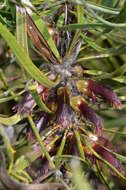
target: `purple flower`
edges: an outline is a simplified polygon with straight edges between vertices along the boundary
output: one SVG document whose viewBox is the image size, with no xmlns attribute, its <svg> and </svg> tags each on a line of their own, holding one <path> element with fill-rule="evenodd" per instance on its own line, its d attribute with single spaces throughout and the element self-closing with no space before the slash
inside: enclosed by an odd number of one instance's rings
<svg viewBox="0 0 126 190">
<path fill-rule="evenodd" d="M 68 93 L 66 89 L 67 88 L 60 88 L 57 93 L 57 104 L 56 119 L 56 123 L 63 126 L 64 128 L 72 126 L 71 125 L 71 113 L 70 102 Z"/>
<path fill-rule="evenodd" d="M 106 87 L 105 87 L 102 85 L 97 83 L 97 82 L 90 80 L 88 80 L 87 85 L 88 96 L 94 101 L 92 102 L 96 102 L 97 101 L 97 97 L 101 97 L 104 101 L 109 103 L 116 108 L 121 109 L 122 109 L 122 105 L 116 94 L 117 93 L 115 93 L 110 89 Z"/>
<path fill-rule="evenodd" d="M 121 162 L 118 160 L 117 159 L 114 154 L 111 154 L 113 153 L 109 151 L 114 151 L 115 153 L 116 149 L 108 140 L 103 137 L 99 137 L 98 144 L 94 144 L 93 148 L 98 154 L 112 165 L 124 175 L 125 175 L 125 170 Z M 110 150 L 107 150 L 108 148 Z M 113 172 L 112 174 L 114 175 Z M 107 149 L 105 149 L 106 147 Z"/>
<path fill-rule="evenodd" d="M 88 104 L 83 101 L 81 101 L 78 106 L 79 109 L 82 115 L 88 120 L 94 124 L 95 128 L 95 133 L 99 136 L 101 136 L 102 135 L 103 125 L 102 119 L 96 115 L 96 114 L 88 105 Z"/>
</svg>

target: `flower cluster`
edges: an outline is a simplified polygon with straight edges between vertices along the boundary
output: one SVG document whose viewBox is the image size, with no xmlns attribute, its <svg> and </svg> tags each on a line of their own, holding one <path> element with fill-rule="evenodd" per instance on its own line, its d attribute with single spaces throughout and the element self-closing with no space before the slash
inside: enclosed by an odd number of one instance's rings
<svg viewBox="0 0 126 190">
<path fill-rule="evenodd" d="M 54 88 L 50 89 L 46 89 L 43 85 L 39 84 L 37 91 L 44 103 L 52 110 L 52 114 L 47 113 L 43 111 L 37 113 L 33 111 L 36 106 L 35 101 L 29 91 L 24 98 L 14 109 L 20 114 L 28 113 L 35 116 L 35 121 L 38 116 L 37 122 L 36 120 L 35 123 L 39 133 L 47 127 L 50 126 L 56 130 L 57 135 L 60 129 L 60 138 L 62 142 L 62 136 L 66 135 L 66 144 L 63 146 L 67 147 L 62 152 L 66 153 L 82 155 L 82 148 L 80 152 L 80 147 L 83 147 L 83 153 L 86 157 L 87 160 L 89 156 L 96 161 L 96 160 L 101 161 L 91 150 L 95 151 L 100 157 L 108 162 L 118 170 L 124 175 L 125 174 L 124 169 L 121 163 L 120 163 L 112 152 L 115 151 L 109 141 L 103 137 L 104 124 L 100 116 L 97 115 L 91 106 L 92 102 L 94 104 L 101 100 L 105 103 L 109 103 L 109 104 L 117 109 L 122 110 L 122 105 L 120 101 L 115 92 L 103 85 L 102 85 L 96 81 L 90 79 L 85 76 L 83 67 L 76 65 L 76 59 L 79 53 L 81 46 L 83 40 L 79 39 L 71 52 L 71 55 L 68 56 L 67 53 L 60 63 L 54 61 L 52 65 L 48 69 L 48 76 L 51 80 L 51 75 L 56 75 L 52 80 L 56 79 L 59 74 L 60 76 L 60 81 L 58 85 Z M 38 32 L 33 22 L 30 18 L 28 15 L 27 22 L 28 34 L 31 40 L 36 48 L 37 45 L 32 37 L 34 35 Z M 46 45 L 44 39 L 44 47 L 41 52 L 49 61 L 53 60 L 52 54 Z M 84 136 L 91 149 L 88 148 L 86 143 L 83 140 Z M 33 131 L 30 130 L 30 140 L 34 136 L 32 135 Z M 58 150 L 59 142 L 55 145 L 57 146 L 55 150 Z M 32 30 L 35 30 L 33 35 L 31 29 L 30 22 L 32 26 Z M 45 98 L 47 90 L 48 92 L 48 97 Z M 75 131 L 79 132 L 79 141 L 78 136 Z M 86 123 L 90 124 L 90 128 L 87 124 Z M 83 125 L 80 129 L 80 124 Z M 58 41 L 56 38 L 54 42 Z M 74 97 L 74 103 L 72 102 Z M 80 143 L 78 146 L 78 142 Z M 40 38 L 40 31 L 39 36 Z M 41 46 L 41 44 L 38 45 Z"/>
<path fill-rule="evenodd" d="M 68 130 L 67 139 L 68 150 L 67 151 L 72 154 L 79 155 L 75 134 L 75 130 L 73 129 L 76 129 L 81 130 L 77 127 L 79 126 L 78 114 L 79 114 L 81 118 L 89 121 L 94 126 L 94 130 L 92 132 L 88 132 L 89 136 L 88 134 L 89 143 L 93 150 L 112 165 L 124 175 L 125 173 L 124 169 L 120 161 L 119 162 L 113 153 L 111 152 L 116 150 L 108 140 L 103 137 L 103 122 L 101 118 L 97 115 L 91 107 L 89 107 L 87 102 L 80 98 L 76 103 L 77 108 L 78 111 L 76 112 L 71 105 L 72 104 L 70 100 L 70 91 L 65 87 L 60 87 L 56 90 L 56 94 L 55 97 L 51 98 L 54 104 L 54 101 L 56 105 L 55 112 L 55 113 L 51 115 L 42 111 L 39 117 L 35 123 L 39 133 L 46 127 L 47 127 L 51 120 L 52 124 L 53 122 L 52 127 L 56 125 L 60 127 L 58 128 L 64 133 L 66 129 Z M 93 81 L 89 80 L 88 81 L 89 83 L 87 87 L 88 95 L 89 97 L 89 92 L 91 93 L 92 91 L 93 97 L 97 97 L 99 94 L 104 101 L 108 101 L 110 103 L 114 103 L 112 104 L 117 106 L 116 107 L 120 109 L 121 107 L 121 103 L 118 98 L 116 94 L 111 90 Z M 29 110 L 29 111 L 32 115 L 31 111 L 30 106 L 34 104 L 35 103 L 33 98 L 32 98 L 31 94 L 27 94 L 25 98 L 17 106 L 17 112 L 21 114 Z M 84 147 L 83 151 L 87 158 L 91 157 L 95 160 L 94 161 L 98 159 L 99 160 L 96 156 L 87 149 L 85 143 L 82 142 L 82 146 Z M 38 91 L 44 101 L 42 88 L 43 89 L 41 85 L 40 84 Z M 32 131 L 30 130 L 29 134 L 31 141 L 33 137 L 34 136 Z M 76 123 L 75 120 L 77 120 L 78 121 Z M 83 134 L 83 131 L 80 132 Z M 102 93 L 101 91 L 102 88 Z M 74 119 L 73 117 L 74 114 Z"/>
</svg>

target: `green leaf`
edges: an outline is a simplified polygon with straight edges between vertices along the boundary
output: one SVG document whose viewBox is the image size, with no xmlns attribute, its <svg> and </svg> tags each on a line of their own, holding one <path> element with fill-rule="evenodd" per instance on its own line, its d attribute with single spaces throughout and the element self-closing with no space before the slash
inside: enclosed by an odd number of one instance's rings
<svg viewBox="0 0 126 190">
<path fill-rule="evenodd" d="M 43 142 L 41 139 L 41 138 L 33 121 L 32 117 L 29 115 L 28 116 L 28 120 L 34 133 L 39 144 L 41 149 L 41 153 L 45 155 L 45 156 L 48 161 L 51 168 L 51 169 L 55 169 L 55 165 L 51 159 L 50 155 L 49 155 L 48 151 Z"/>
<path fill-rule="evenodd" d="M 126 77 L 124 76 L 117 76 L 119 77 L 114 77 L 113 80 L 114 80 L 121 83 L 126 84 Z"/>
<path fill-rule="evenodd" d="M 83 158 L 85 161 L 85 157 L 83 147 L 81 141 L 79 132 L 76 130 L 74 130 L 77 143 L 77 145 L 81 158 Z"/>
<path fill-rule="evenodd" d="M 115 15 L 118 15 L 119 14 L 119 10 L 109 7 L 107 6 L 109 5 L 105 6 L 101 5 L 92 3 L 92 2 L 88 3 L 87 2 L 88 7 L 92 8 L 93 10 L 98 11 L 104 13 Z M 102 0 L 105 2 L 107 1 Z M 109 0 L 108 0 L 109 2 L 111 1 Z"/>
<path fill-rule="evenodd" d="M 77 4 L 77 15 L 78 23 L 84 23 L 84 6 L 82 5 Z"/>
<path fill-rule="evenodd" d="M 110 0 L 112 1 L 108 0 L 102 0 L 101 3 L 102 4 L 110 7 L 114 6 L 115 1 L 117 4 L 117 0 Z"/>
<path fill-rule="evenodd" d="M 67 30 L 69 29 L 70 30 L 85 29 L 86 28 L 90 29 L 99 28 L 104 28 L 108 27 L 104 24 L 100 23 L 83 23 L 85 24 L 73 23 L 75 24 L 70 24 L 59 27 L 59 29 L 64 30 L 64 29 Z"/>
<path fill-rule="evenodd" d="M 67 129 L 66 129 L 63 137 L 61 141 L 61 143 L 57 153 L 57 156 L 61 156 L 63 152 L 65 145 L 67 137 L 68 131 Z M 60 161 L 58 160 L 56 160 L 56 165 L 57 167 L 60 163 Z"/>
<path fill-rule="evenodd" d="M 0 134 L 2 137 L 4 141 L 6 152 L 9 159 L 10 165 L 10 167 L 12 163 L 13 164 L 14 153 L 14 149 L 12 147 L 10 143 L 10 139 L 8 137 L 6 133 L 6 131 L 5 131 L 3 126 L 0 126 Z"/>
<path fill-rule="evenodd" d="M 65 15 L 63 12 L 58 19 L 57 23 L 57 27 L 62 27 L 64 21 Z"/>
<path fill-rule="evenodd" d="M 122 126 L 122 127 L 126 125 L 126 118 L 124 117 L 120 117 L 122 118 L 113 119 L 109 121 L 110 120 L 105 120 L 104 123 L 105 127 L 109 127 L 109 126 L 113 127 L 117 127 Z"/>
<path fill-rule="evenodd" d="M 22 65 L 25 69 L 31 76 L 32 77 L 37 81 L 45 86 L 45 87 L 50 88 L 56 85 L 54 84 L 56 83 L 54 83 L 47 78 L 42 71 L 39 70 L 33 63 L 29 57 L 21 46 L 20 43 L 19 45 L 16 39 L 8 30 L 4 25 L 0 23 L 0 33 L 1 35 L 10 47 L 15 55 L 21 66 Z"/>
<path fill-rule="evenodd" d="M 124 1 L 124 3 L 120 12 L 114 20 L 116 22 L 126 22 L 126 16 L 125 18 L 126 12 L 126 1 Z"/>
<path fill-rule="evenodd" d="M 23 90 L 17 94 L 12 95 L 12 96 L 0 98 L 0 103 L 7 102 L 14 99 L 18 97 L 26 91 L 24 90 Z"/>
<path fill-rule="evenodd" d="M 29 87 L 28 87 L 31 92 L 32 95 L 37 105 L 44 111 L 51 114 L 52 113 L 53 113 L 45 104 L 42 100 L 42 99 L 38 93 L 37 91 L 38 85 L 39 84 L 34 84 L 36 85 L 29 85 Z"/>
<path fill-rule="evenodd" d="M 75 189 L 84 190 L 88 190 L 86 189 L 90 190 L 93 190 L 93 188 L 89 183 L 86 177 L 86 176 L 83 175 L 83 172 L 80 166 L 80 165 L 79 161 L 75 160 L 72 160 L 71 164 L 72 170 L 72 175 L 73 179 L 72 179 L 74 184 L 75 184 L 77 188 Z"/>
<path fill-rule="evenodd" d="M 35 23 L 35 24 L 39 30 L 49 46 L 55 56 L 58 60 L 60 63 L 61 61 L 60 55 L 57 49 L 53 40 L 52 39 L 52 38 L 49 33 L 47 27 L 45 23 L 39 16 L 34 13 L 34 14 L 31 15 L 32 18 Z"/>
<path fill-rule="evenodd" d="M 104 13 L 115 15 L 118 15 L 119 14 L 119 10 L 114 8 L 112 8 L 112 0 L 111 1 L 109 0 L 104 1 L 104 0 L 102 1 L 105 3 L 101 3 L 101 5 L 97 3 L 97 4 L 93 2 L 86 2 L 86 6 L 89 6 L 87 7 L 94 9 L 92 10 L 98 11 Z M 84 4 L 83 0 L 72 0 L 74 4 L 76 1 L 77 4 L 84 5 Z M 113 0 L 114 2 L 116 1 L 114 0 Z"/>
<path fill-rule="evenodd" d="M 16 114 L 10 117 L 0 117 L 0 124 L 7 125 L 7 126 L 11 125 L 15 125 L 16 124 L 21 120 L 21 116 L 18 114 Z"/>
<path fill-rule="evenodd" d="M 82 33 L 81 32 L 81 36 L 83 40 L 84 41 L 90 46 L 94 49 L 98 51 L 99 52 L 100 52 L 107 50 L 103 48 L 96 44 L 96 42 L 94 42 L 94 40 L 88 37 Z"/>
<path fill-rule="evenodd" d="M 37 149 L 33 150 L 32 147 L 29 147 L 29 151 L 28 149 L 27 151 L 24 155 L 24 151 L 22 150 L 21 149 L 21 153 L 23 152 L 23 156 L 22 153 L 20 157 L 19 156 L 15 163 L 13 167 L 13 171 L 16 172 L 20 170 L 23 170 L 27 167 L 33 162 L 41 156 L 44 156 L 44 153 L 43 155 L 40 149 L 39 150 Z M 48 144 L 46 147 L 47 151 L 50 151 L 50 147 L 53 149 L 57 140 L 59 140 L 59 137 L 57 136 L 55 136 L 54 140 L 53 140 L 49 143 Z M 24 147 L 23 148 L 24 150 Z"/>
<path fill-rule="evenodd" d="M 114 172 L 121 178 L 126 181 L 126 177 L 122 175 L 124 174 L 120 173 L 121 172 L 117 170 L 114 166 L 104 159 L 91 147 L 88 142 L 84 139 L 85 142 L 87 146 L 92 153 L 97 159 L 102 161 L 104 163 L 110 168 L 114 171 L 112 172 Z"/>
<path fill-rule="evenodd" d="M 26 20 L 26 14 L 24 11 L 22 14 L 20 9 L 23 9 L 18 6 L 16 6 L 16 32 L 17 40 L 22 46 L 27 53 L 28 53 L 28 48 L 27 39 L 27 35 Z"/>
</svg>

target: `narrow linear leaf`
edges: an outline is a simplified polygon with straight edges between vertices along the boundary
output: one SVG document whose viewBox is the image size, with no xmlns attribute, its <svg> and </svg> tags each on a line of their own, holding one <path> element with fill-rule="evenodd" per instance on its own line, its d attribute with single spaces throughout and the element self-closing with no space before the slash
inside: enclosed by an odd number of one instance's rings
<svg viewBox="0 0 126 190">
<path fill-rule="evenodd" d="M 10 143 L 10 140 L 8 136 L 5 131 L 3 126 L 0 126 L 0 134 L 2 137 L 4 141 L 5 148 L 7 156 L 8 156 L 9 162 L 9 167 L 8 171 L 10 174 L 13 165 L 14 157 L 15 150 L 13 148 Z"/>
<path fill-rule="evenodd" d="M 80 138 L 80 135 L 78 131 L 76 130 L 74 130 L 77 143 L 78 148 L 81 158 L 85 159 L 84 151 L 82 145 Z"/>
<path fill-rule="evenodd" d="M 20 43 L 19 45 L 16 39 L 8 30 L 4 25 L 0 23 L 0 33 L 1 35 L 10 47 L 15 55 L 21 66 L 22 65 L 25 69 L 31 76 L 32 77 L 40 83 L 44 85 L 45 87 L 50 88 L 56 85 L 54 84 L 56 83 L 54 83 L 47 78 L 42 71 L 39 70 L 33 63 L 29 57 L 21 46 Z"/>
<path fill-rule="evenodd" d="M 66 130 L 63 137 L 59 148 L 57 154 L 57 156 L 61 156 L 63 152 L 66 141 L 68 130 Z M 59 162 L 60 164 L 59 160 L 56 160 L 56 164 L 58 167 Z"/>
<path fill-rule="evenodd" d="M 55 165 L 51 159 L 51 158 L 46 148 L 45 147 L 45 146 L 41 139 L 36 127 L 33 121 L 31 116 L 29 114 L 28 116 L 28 120 L 34 133 L 39 144 L 41 148 L 41 152 L 43 155 L 43 152 L 45 156 L 48 161 L 51 168 L 51 169 L 55 169 Z"/>
<path fill-rule="evenodd" d="M 108 188 L 108 190 L 112 190 L 112 188 L 110 188 L 110 187 L 106 179 L 106 178 L 100 168 L 98 161 L 96 161 L 96 165 L 98 173 L 102 179 L 104 183 Z"/>
<path fill-rule="evenodd" d="M 10 89 L 8 83 L 6 78 L 2 69 L 0 69 L 0 78 L 3 83 L 4 86 L 6 90 L 9 90 Z M 10 95 L 14 97 L 14 98 L 16 102 L 17 100 L 17 98 L 13 96 L 15 96 L 15 92 L 14 94 L 13 90 L 10 90 Z"/>
<path fill-rule="evenodd" d="M 98 52 L 102 52 L 106 50 L 106 49 L 103 48 L 96 44 L 96 42 L 94 42 L 94 40 L 88 37 L 82 33 L 81 32 L 81 36 L 84 41 L 85 42 L 94 49 L 98 51 Z"/>
<path fill-rule="evenodd" d="M 88 6 L 88 7 L 93 9 L 93 10 L 105 13 L 114 15 L 118 15 L 120 12 L 119 11 L 121 10 L 113 8 L 106 6 L 100 5 L 93 2 L 89 2 L 88 4 L 88 1 L 86 5 Z M 73 0 L 75 1 L 71 0 L 71 2 L 82 5 L 84 4 L 83 1 L 84 0 Z"/>
<path fill-rule="evenodd" d="M 116 135 L 122 136 L 126 136 L 126 133 L 125 132 L 121 132 L 116 130 L 110 129 L 105 129 L 104 127 L 104 132 L 109 133 L 118 134 Z"/>
<path fill-rule="evenodd" d="M 58 60 L 60 63 L 61 61 L 60 55 L 57 49 L 53 40 L 52 39 L 52 38 L 49 33 L 47 27 L 45 23 L 39 16 L 34 13 L 34 14 L 31 15 L 31 16 L 37 27 L 43 36 L 50 48 L 55 56 Z"/>
<path fill-rule="evenodd" d="M 31 146 L 29 149 L 30 149 L 25 155 L 21 155 L 16 161 L 13 167 L 13 171 L 16 172 L 20 170 L 23 170 L 27 167 L 33 162 L 41 156 L 44 156 L 44 154 L 42 154 L 40 149 L 33 150 Z M 51 150 L 50 149 L 50 147 L 53 148 L 56 142 L 59 138 L 60 137 L 56 136 L 53 141 L 50 142 L 46 147 L 47 151 Z"/>
<path fill-rule="evenodd" d="M 84 16 L 84 7 L 81 5 L 77 5 L 77 18 L 78 24 L 82 24 L 85 23 Z M 77 44 L 77 41 L 80 36 L 80 30 L 76 30 L 75 34 L 70 45 L 67 55 L 67 57 L 71 57 L 70 56 L 72 52 L 73 47 L 74 49 L 76 42 Z"/>
<path fill-rule="evenodd" d="M 123 173 L 121 173 L 111 164 L 106 160 L 101 157 L 89 144 L 84 138 L 84 140 L 87 146 L 92 153 L 96 158 L 100 160 L 110 168 L 114 171 L 112 172 L 114 172 L 121 178 L 126 181 L 126 177 L 121 174 Z"/>
<path fill-rule="evenodd" d="M 30 90 L 33 97 L 37 105 L 44 111 L 51 114 L 52 113 L 53 113 L 46 105 L 42 100 L 42 99 L 38 93 L 37 91 L 38 85 L 39 84 L 34 84 L 36 85 L 31 85 L 29 86 L 29 90 Z"/>
<path fill-rule="evenodd" d="M 124 156 L 115 152 L 114 152 L 111 150 L 103 146 L 102 146 L 104 149 L 116 156 L 116 158 L 120 160 L 124 163 L 126 163 L 126 156 Z"/>
<path fill-rule="evenodd" d="M 28 49 L 27 36 L 26 21 L 26 14 L 24 9 L 19 7 L 20 6 L 16 6 L 16 30 L 17 40 L 22 46 L 27 53 L 28 53 Z"/>
<path fill-rule="evenodd" d="M 0 124 L 7 125 L 7 126 L 11 125 L 15 125 L 16 124 L 21 120 L 21 116 L 18 114 L 16 114 L 10 117 L 0 117 Z"/>
<path fill-rule="evenodd" d="M 119 15 L 120 11 L 119 13 L 119 8 L 118 10 L 110 7 L 97 4 L 90 2 L 91 3 L 87 3 L 87 6 L 91 8 L 96 11 L 98 11 L 104 13 L 115 15 Z"/>
<path fill-rule="evenodd" d="M 114 22 L 112 22 L 108 21 L 101 17 L 96 13 L 95 14 L 95 10 L 94 12 L 92 8 L 91 10 L 91 8 L 87 6 L 87 7 L 88 12 L 90 12 L 94 18 L 107 26 L 112 27 L 110 28 L 115 27 L 117 27 L 115 28 L 120 27 L 118 28 L 123 27 L 125 28 L 126 27 L 126 23 L 124 23 L 124 20 L 121 24 L 120 21 L 118 24 L 118 21 Z M 85 0 L 83 0 L 85 5 L 87 5 Z"/>
<path fill-rule="evenodd" d="M 73 173 L 72 172 L 73 177 L 73 181 L 77 188 L 75 189 L 84 190 L 84 189 L 87 190 L 85 189 L 92 190 L 93 190 L 92 186 L 89 184 L 87 179 L 85 175 L 84 177 L 82 174 L 82 169 L 81 169 L 79 161 L 75 160 L 72 160 L 71 165 Z"/>
<path fill-rule="evenodd" d="M 126 22 L 126 16 L 125 18 L 126 12 L 126 1 L 124 1 L 124 3 L 120 12 L 117 16 L 114 21 L 117 22 Z"/>
<path fill-rule="evenodd" d="M 18 97 L 26 91 L 24 90 L 23 90 L 17 94 L 12 95 L 12 96 L 0 98 L 0 103 L 7 102 L 14 99 Z"/>
<path fill-rule="evenodd" d="M 14 150 L 11 145 L 10 142 L 10 141 L 5 131 L 3 126 L 0 126 L 0 134 L 2 137 L 4 141 L 6 152 L 9 159 L 10 164 L 11 163 L 13 159 L 14 154 Z"/>
<path fill-rule="evenodd" d="M 120 117 L 122 118 L 113 119 L 109 121 L 108 120 L 104 120 L 104 124 L 106 128 L 112 126 L 110 127 L 115 127 L 115 129 L 118 125 L 118 127 L 121 126 L 122 126 L 122 127 L 126 125 L 126 118 L 124 117 Z"/>
<path fill-rule="evenodd" d="M 84 6 L 82 5 L 77 4 L 77 17 L 78 23 L 84 23 Z"/>
<path fill-rule="evenodd" d="M 57 23 L 57 27 L 62 27 L 64 21 L 65 15 L 63 12 L 60 17 L 58 19 Z"/>
<path fill-rule="evenodd" d="M 74 23 L 76 24 L 71 24 L 65 25 L 61 27 L 59 27 L 59 29 L 64 30 L 69 30 L 67 29 L 71 30 L 84 29 L 86 28 L 87 29 L 85 30 L 90 29 L 99 28 L 97 27 L 102 28 L 110 27 L 105 25 L 106 24 L 98 23 L 93 23 L 95 24 L 91 23 L 87 24 L 89 23 L 84 24 L 86 23 L 82 24 Z"/>
</svg>

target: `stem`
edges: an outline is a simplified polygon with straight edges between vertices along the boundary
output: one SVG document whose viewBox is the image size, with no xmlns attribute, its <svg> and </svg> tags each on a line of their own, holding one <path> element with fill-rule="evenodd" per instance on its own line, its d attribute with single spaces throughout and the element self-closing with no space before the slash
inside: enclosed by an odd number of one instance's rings
<svg viewBox="0 0 126 190">
<path fill-rule="evenodd" d="M 78 149 L 81 157 L 82 158 L 85 160 L 85 157 L 82 145 L 79 132 L 76 130 L 74 130 L 75 135 L 77 142 Z"/>
<path fill-rule="evenodd" d="M 55 165 L 52 160 L 50 156 L 43 143 L 39 134 L 35 125 L 31 116 L 29 114 L 27 117 L 30 124 L 34 133 L 41 148 L 42 154 L 43 152 L 45 156 L 48 161 L 51 168 L 51 169 L 55 169 Z"/>
<path fill-rule="evenodd" d="M 63 137 L 59 148 L 57 154 L 57 156 L 61 156 L 63 152 L 66 141 L 66 137 L 67 137 L 68 130 L 66 129 Z M 56 163 L 57 167 L 60 162 L 60 160 L 56 160 Z"/>
</svg>

